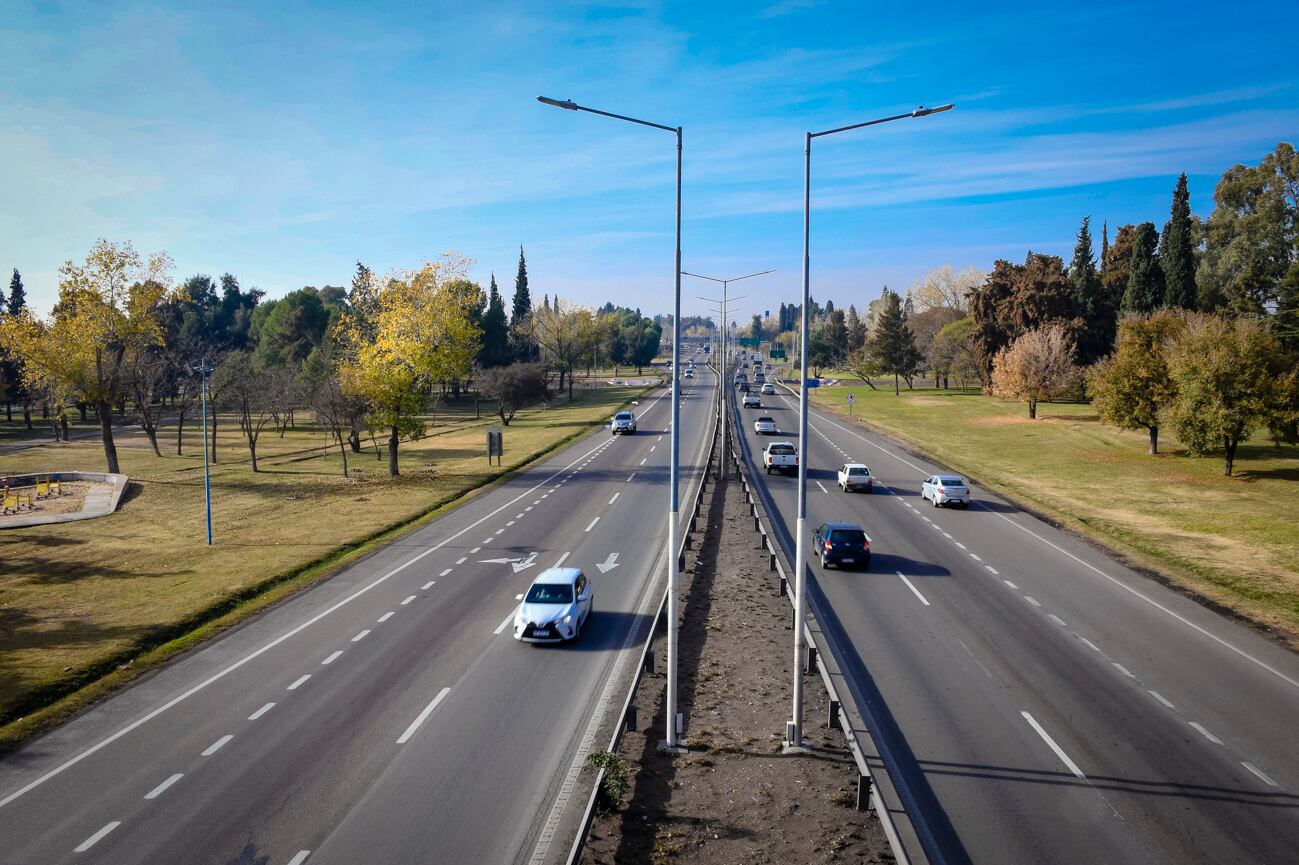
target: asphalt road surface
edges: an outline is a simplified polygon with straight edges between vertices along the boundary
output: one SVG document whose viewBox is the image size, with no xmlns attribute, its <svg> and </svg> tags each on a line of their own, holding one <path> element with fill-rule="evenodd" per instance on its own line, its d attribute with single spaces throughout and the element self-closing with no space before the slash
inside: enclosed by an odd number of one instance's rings
<svg viewBox="0 0 1299 865">
<path fill-rule="evenodd" d="M 920 498 L 920 481 L 943 468 L 837 418 L 813 410 L 809 435 L 807 533 L 829 520 L 856 520 L 873 540 L 869 571 L 826 569 L 810 558 L 811 593 L 820 592 L 833 620 L 826 629 L 840 642 L 854 688 L 883 720 L 880 729 L 897 755 L 943 863 L 1299 863 L 1299 657 L 1122 566 L 1101 552 L 977 487 L 969 510 L 936 508 Z M 737 413 L 753 459 L 770 439 L 797 441 L 798 398 L 783 393 Z M 760 466 L 754 473 L 774 503 L 792 556 L 796 511 L 796 477 L 764 474 Z M 845 461 L 865 462 L 883 486 L 873 494 L 845 494 L 836 486 L 836 469 Z M 764 413 L 776 418 L 779 436 L 757 436 L 752 421 Z"/>
<path fill-rule="evenodd" d="M 640 402 L 638 435 L 615 437 L 598 430 L 534 468 L 409 535 L 122 692 L 0 762 L 0 862 L 33 865 L 67 862 L 274 865 L 540 862 L 567 852 L 551 833 L 585 803 L 564 800 L 568 785 L 609 703 L 619 701 L 610 680 L 635 660 L 631 644 L 644 638 L 665 570 L 670 400 L 665 390 Z M 594 612 L 576 643 L 561 647 L 523 645 L 512 640 L 512 619 L 520 596 L 540 570 L 560 563 L 585 569 L 594 587 Z M 682 380 L 682 502 L 699 481 L 706 437 L 715 415 L 716 376 L 702 367 L 694 380 Z"/>
</svg>

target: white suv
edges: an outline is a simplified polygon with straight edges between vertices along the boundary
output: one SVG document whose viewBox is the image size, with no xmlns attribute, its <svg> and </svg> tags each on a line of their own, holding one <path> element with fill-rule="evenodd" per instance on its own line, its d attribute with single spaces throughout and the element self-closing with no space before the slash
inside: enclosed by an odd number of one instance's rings
<svg viewBox="0 0 1299 865">
<path fill-rule="evenodd" d="M 617 413 L 612 420 L 610 428 L 612 435 L 625 434 L 634 434 L 637 430 L 637 425 L 635 415 L 630 411 L 625 410 Z"/>
</svg>

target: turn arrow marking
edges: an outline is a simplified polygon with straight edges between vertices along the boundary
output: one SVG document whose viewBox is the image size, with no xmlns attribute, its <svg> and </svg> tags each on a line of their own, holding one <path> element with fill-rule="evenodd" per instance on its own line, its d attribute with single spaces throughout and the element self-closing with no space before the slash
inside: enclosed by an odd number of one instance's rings
<svg viewBox="0 0 1299 865">
<path fill-rule="evenodd" d="M 596 567 L 600 570 L 601 573 L 606 573 L 610 570 L 619 566 L 616 560 L 617 560 L 619 554 L 615 553 L 611 553 L 604 562 L 597 563 Z"/>
<path fill-rule="evenodd" d="M 538 554 L 535 551 L 525 558 L 499 558 L 483 560 L 477 560 L 482 563 L 509 564 L 515 573 L 535 565 L 535 560 Z"/>
</svg>

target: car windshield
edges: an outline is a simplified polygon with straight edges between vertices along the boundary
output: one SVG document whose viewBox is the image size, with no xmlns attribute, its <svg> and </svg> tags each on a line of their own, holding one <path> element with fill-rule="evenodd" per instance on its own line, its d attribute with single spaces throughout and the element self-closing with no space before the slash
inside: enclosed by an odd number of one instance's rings
<svg viewBox="0 0 1299 865">
<path fill-rule="evenodd" d="M 953 477 L 947 476 L 945 477 L 939 477 L 938 480 L 941 485 L 959 487 L 964 486 L 962 479 L 958 477 Z"/>
<path fill-rule="evenodd" d="M 633 416 L 630 412 L 619 412 L 615 417 L 615 419 L 620 420 L 631 420 Z"/>
<path fill-rule="evenodd" d="M 859 467 L 851 467 L 847 470 L 849 475 L 862 476 L 869 474 L 867 467 L 857 466 Z"/>
<path fill-rule="evenodd" d="M 572 603 L 573 597 L 573 587 L 569 584 L 550 584 L 538 583 L 531 587 L 525 599 L 525 603 L 542 604 L 565 604 Z"/>
<path fill-rule="evenodd" d="M 770 447 L 770 453 L 775 454 L 791 454 L 795 453 L 795 449 L 791 446 L 787 445 L 776 445 Z"/>
<path fill-rule="evenodd" d="M 865 543 L 866 539 L 864 532 L 858 529 L 836 529 L 830 532 L 829 540 L 833 543 L 852 543 L 861 544 Z"/>
<path fill-rule="evenodd" d="M 759 423 L 774 423 L 774 420 L 770 417 L 764 417 L 757 418 Z"/>
</svg>

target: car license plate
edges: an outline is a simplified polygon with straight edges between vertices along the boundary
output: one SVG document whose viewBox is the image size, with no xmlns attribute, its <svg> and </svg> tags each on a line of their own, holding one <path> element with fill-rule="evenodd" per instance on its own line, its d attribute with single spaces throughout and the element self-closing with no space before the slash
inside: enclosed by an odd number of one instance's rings
<svg viewBox="0 0 1299 865">
<path fill-rule="evenodd" d="M 536 636 L 547 636 L 550 634 L 550 630 L 547 628 L 537 628 L 532 632 Z"/>
<path fill-rule="evenodd" d="M 851 557 L 845 557 L 840 560 L 844 563 L 855 563 L 855 558 Z"/>
</svg>

